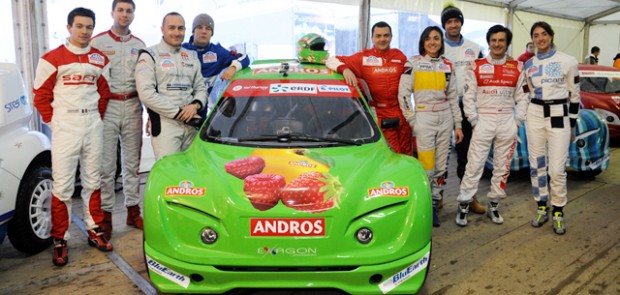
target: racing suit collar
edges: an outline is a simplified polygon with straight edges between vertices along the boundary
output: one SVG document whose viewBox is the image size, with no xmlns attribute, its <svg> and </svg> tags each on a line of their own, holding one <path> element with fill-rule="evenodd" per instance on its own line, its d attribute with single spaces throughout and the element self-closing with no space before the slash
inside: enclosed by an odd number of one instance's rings
<svg viewBox="0 0 620 295">
<path fill-rule="evenodd" d="M 161 48 L 168 52 L 172 53 L 176 53 L 180 51 L 181 47 L 182 46 L 172 46 L 165 42 L 163 38 L 162 36 L 162 38 L 159 45 L 160 47 Z"/>
<path fill-rule="evenodd" d="M 190 38 L 188 43 L 187 43 L 189 47 L 185 47 L 194 50 L 203 50 L 210 46 L 212 44 L 210 43 L 203 47 L 194 45 L 194 36 L 193 34 Z"/>
<path fill-rule="evenodd" d="M 442 56 L 434 57 L 432 57 L 428 54 L 426 54 L 422 57 L 425 57 L 423 58 L 432 62 L 436 62 L 441 60 L 442 58 Z"/>
<path fill-rule="evenodd" d="M 501 59 L 493 59 L 489 54 L 486 59 L 490 63 L 496 65 L 501 65 L 506 63 L 506 55 Z"/>
<path fill-rule="evenodd" d="M 540 60 L 546 59 L 552 57 L 556 52 L 555 46 L 553 46 L 548 52 L 540 54 L 536 54 L 537 58 Z"/>
<path fill-rule="evenodd" d="M 114 40 L 118 42 L 126 42 L 130 40 L 132 38 L 131 31 L 126 35 L 119 35 L 115 33 L 111 28 L 109 31 L 108 29 L 108 35 Z"/>
<path fill-rule="evenodd" d="M 388 52 L 389 52 L 391 48 L 389 47 L 385 50 L 380 50 L 373 46 L 371 50 L 376 53 L 380 55 L 384 55 Z"/>
<path fill-rule="evenodd" d="M 459 41 L 453 41 L 449 40 L 444 34 L 444 40 L 445 44 L 446 44 L 452 47 L 457 47 L 463 45 L 465 38 L 460 33 L 460 37 Z"/>
<path fill-rule="evenodd" d="M 83 48 L 73 45 L 69 40 L 69 36 L 66 40 L 65 45 L 66 48 L 70 51 L 75 54 L 85 54 L 89 52 L 90 52 L 91 46 L 90 42 L 87 47 Z"/>
</svg>

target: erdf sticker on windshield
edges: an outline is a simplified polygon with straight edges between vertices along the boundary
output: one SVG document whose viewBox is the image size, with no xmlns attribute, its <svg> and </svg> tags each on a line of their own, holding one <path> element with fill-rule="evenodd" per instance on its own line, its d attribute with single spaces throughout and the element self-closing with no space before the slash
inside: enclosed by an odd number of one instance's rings
<svg viewBox="0 0 620 295">
<path fill-rule="evenodd" d="M 149 269 L 163 277 L 185 288 L 188 288 L 190 282 L 189 278 L 184 275 L 180 274 L 165 266 L 154 260 L 145 254 L 147 264 Z"/>
<path fill-rule="evenodd" d="M 269 94 L 291 93 L 298 93 L 313 94 L 317 94 L 317 88 L 316 84 L 292 83 L 280 83 L 276 84 L 270 84 L 270 89 Z"/>
<path fill-rule="evenodd" d="M 424 257 L 413 263 L 404 269 L 390 277 L 379 285 L 379 287 L 383 294 L 386 294 L 392 290 L 412 277 L 419 272 L 427 268 L 430 258 L 430 252 L 427 252 Z"/>
</svg>

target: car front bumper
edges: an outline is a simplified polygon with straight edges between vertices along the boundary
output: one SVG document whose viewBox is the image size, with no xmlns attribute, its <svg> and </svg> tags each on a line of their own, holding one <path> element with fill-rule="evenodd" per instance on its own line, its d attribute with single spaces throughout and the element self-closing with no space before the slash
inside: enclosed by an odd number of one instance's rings
<svg viewBox="0 0 620 295">
<path fill-rule="evenodd" d="M 362 265 L 345 270 L 336 270 L 337 264 L 325 268 L 293 269 L 289 268 L 285 269 L 270 268 L 267 264 L 264 269 L 252 270 L 232 270 L 210 265 L 188 263 L 174 259 L 166 254 L 156 251 L 145 241 L 144 250 L 150 279 L 160 292 L 171 293 L 223 293 L 233 289 L 268 289 L 283 288 L 287 289 L 298 288 L 338 289 L 351 294 L 413 294 L 417 293 L 425 281 L 430 261 L 431 241 L 419 251 L 396 260 L 374 265 Z"/>
</svg>

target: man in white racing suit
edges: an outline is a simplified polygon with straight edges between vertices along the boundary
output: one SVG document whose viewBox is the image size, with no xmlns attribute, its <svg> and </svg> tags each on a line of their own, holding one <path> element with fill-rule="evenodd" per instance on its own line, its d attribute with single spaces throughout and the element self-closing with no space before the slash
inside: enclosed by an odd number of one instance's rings
<svg viewBox="0 0 620 295">
<path fill-rule="evenodd" d="M 207 91 L 200 69 L 200 63 L 195 52 L 182 48 L 181 44 L 185 35 L 185 23 L 183 17 L 174 11 L 164 17 L 162 28 L 163 37 L 160 43 L 150 47 L 145 51 L 140 53 L 135 74 L 136 86 L 140 99 L 149 110 L 149 115 L 151 122 L 152 144 L 156 159 L 160 159 L 164 156 L 186 149 L 195 137 L 197 128 L 185 123 L 191 123 L 193 119 L 201 119 L 197 113 L 206 105 Z"/>
<path fill-rule="evenodd" d="M 573 129 L 576 124 L 579 111 L 580 97 L 580 90 L 578 64 L 575 58 L 564 53 L 556 51 L 553 41 L 554 33 L 550 25 L 545 22 L 535 22 L 532 27 L 530 34 L 538 50 L 537 54 L 525 63 L 524 72 L 525 78 L 520 85 L 529 93 L 530 101 L 526 117 L 526 129 L 533 195 L 538 204 L 537 214 L 532 221 L 531 226 L 540 227 L 548 220 L 548 211 L 547 202 L 551 200 L 554 232 L 559 235 L 565 234 L 566 230 L 563 208 L 567 202 L 566 166 Z"/>
<path fill-rule="evenodd" d="M 34 94 L 34 104 L 41 115 L 44 122 L 52 128 L 52 138 L 51 143 L 53 188 L 51 204 L 52 229 L 50 233 L 54 243 L 53 256 L 53 265 L 62 266 L 68 264 L 67 241 L 70 237 L 69 228 L 72 212 L 72 204 L 71 199 L 74 191 L 76 168 L 80 163 L 81 196 L 83 203 L 83 218 L 87 228 L 88 244 L 102 251 L 110 251 L 114 248 L 106 239 L 101 228 L 103 216 L 100 206 L 100 177 L 103 131 L 103 119 L 110 94 L 109 87 L 103 73 L 108 70 L 108 60 L 102 52 L 90 46 L 90 40 L 95 24 L 95 13 L 89 9 L 78 7 L 69 13 L 67 26 L 70 36 L 66 43 L 42 56 L 37 66 L 33 90 Z"/>
<path fill-rule="evenodd" d="M 454 65 L 453 73 L 456 86 L 456 90 L 463 119 L 462 126 L 463 138 L 461 142 L 456 144 L 455 148 L 457 156 L 457 176 L 462 180 L 467 162 L 467 155 L 472 134 L 472 128 L 463 111 L 463 105 L 462 101 L 463 95 L 465 70 L 469 67 L 470 62 L 478 58 L 482 58 L 480 46 L 462 36 L 461 31 L 464 22 L 464 18 L 460 9 L 450 4 L 442 10 L 441 17 L 442 26 L 445 31 L 445 57 L 449 59 Z M 486 210 L 484 206 L 474 197 L 470 205 L 470 211 L 479 214 L 484 214 Z"/>
<path fill-rule="evenodd" d="M 524 65 L 519 61 L 514 60 L 506 61 L 506 52 L 511 43 L 512 37 L 510 30 L 501 25 L 495 25 L 488 30 L 486 37 L 490 50 L 489 56 L 473 61 L 465 73 L 465 82 L 463 102 L 465 113 L 474 130 L 469 147 L 468 160 L 464 176 L 461 181 L 460 190 L 457 200 L 460 204 L 456 217 L 456 224 L 460 226 L 466 226 L 470 203 L 477 192 L 479 183 L 492 144 L 493 148 L 493 173 L 490 190 L 487 196 L 489 200 L 487 212 L 493 223 L 498 224 L 503 223 L 503 219 L 498 210 L 499 199 L 506 197 L 505 188 L 510 169 L 511 160 L 517 143 L 518 128 L 525 119 L 525 114 L 527 106 L 527 97 L 521 88 L 516 88 Z"/>
<path fill-rule="evenodd" d="M 110 61 L 109 71 L 105 74 L 112 93 L 104 118 L 103 137 L 103 157 L 101 181 L 101 206 L 104 213 L 104 221 L 102 227 L 107 239 L 111 240 L 112 230 L 112 212 L 116 198 L 115 192 L 117 153 L 118 148 L 117 143 L 120 137 L 121 161 L 123 183 L 124 203 L 127 210 L 126 224 L 142 230 L 144 221 L 140 215 L 139 171 L 142 141 L 142 107 L 136 91 L 134 73 L 139 50 L 146 47 L 143 41 L 131 34 L 129 27 L 134 18 L 135 4 L 132 0 L 114 0 L 112 4 L 112 15 L 114 22 L 112 28 L 95 36 L 91 41 L 92 46 L 102 51 Z"/>
</svg>

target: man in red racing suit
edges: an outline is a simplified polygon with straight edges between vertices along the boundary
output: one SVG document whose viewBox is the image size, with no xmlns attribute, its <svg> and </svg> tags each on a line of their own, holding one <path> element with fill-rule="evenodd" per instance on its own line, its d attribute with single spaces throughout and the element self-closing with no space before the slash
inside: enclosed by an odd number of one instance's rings
<svg viewBox="0 0 620 295">
<path fill-rule="evenodd" d="M 374 48 L 367 49 L 350 56 L 342 56 L 330 57 L 326 63 L 327 67 L 343 74 L 347 83 L 351 85 L 357 85 L 357 77 L 364 79 L 367 83 L 372 97 L 370 104 L 374 109 L 383 132 L 391 148 L 398 153 L 412 156 L 412 131 L 401 111 L 397 97 L 400 77 L 404 70 L 404 66 L 407 58 L 399 49 L 389 48 L 392 37 L 391 28 L 386 22 L 378 22 L 372 28 L 372 37 Z M 387 126 L 392 124 L 397 126 Z"/>
</svg>

